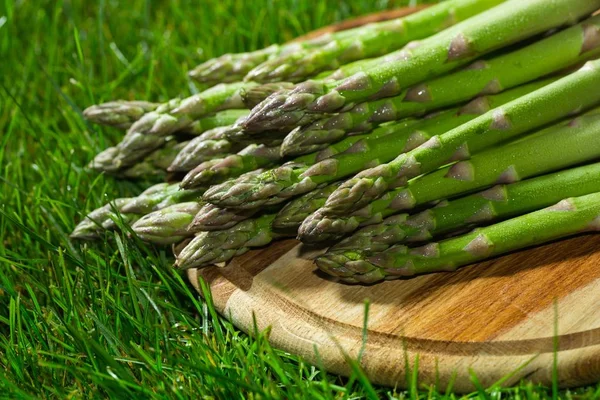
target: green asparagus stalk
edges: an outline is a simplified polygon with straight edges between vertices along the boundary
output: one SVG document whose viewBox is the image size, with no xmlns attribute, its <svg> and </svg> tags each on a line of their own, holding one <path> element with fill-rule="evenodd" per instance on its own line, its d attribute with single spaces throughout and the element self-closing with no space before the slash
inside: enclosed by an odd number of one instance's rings
<svg viewBox="0 0 600 400">
<path fill-rule="evenodd" d="M 255 215 L 259 211 L 258 209 L 244 210 L 225 209 L 211 204 L 204 204 L 200 210 L 196 214 L 193 220 L 187 228 L 188 232 L 194 233 L 204 231 L 226 230 L 232 227 L 240 222 L 248 219 Z"/>
<path fill-rule="evenodd" d="M 69 238 L 84 240 L 91 240 L 98 239 L 103 231 L 111 230 L 116 227 L 115 221 L 120 217 L 126 223 L 130 223 L 135 218 L 135 214 L 125 214 L 120 212 L 123 206 L 134 198 L 119 198 L 89 213 L 75 228 Z"/>
<path fill-rule="evenodd" d="M 292 54 L 304 54 L 303 51 L 309 51 L 316 48 L 321 48 L 332 44 L 332 42 L 342 41 L 346 39 L 363 35 L 363 31 L 371 31 L 379 25 L 382 25 L 381 31 L 387 25 L 393 26 L 398 23 L 394 20 L 375 24 L 344 30 L 322 35 L 316 38 L 299 42 L 297 41 L 280 45 L 273 45 L 263 49 L 246 53 L 228 54 L 212 59 L 198 66 L 189 72 L 189 76 L 199 82 L 204 84 L 213 85 L 219 83 L 240 81 L 247 75 L 249 71 L 270 58 Z M 447 21 L 441 23 L 452 24 L 452 16 L 449 16 Z"/>
<path fill-rule="evenodd" d="M 160 104 L 143 101 L 133 101 L 117 100 L 87 107 L 83 112 L 84 117 L 91 122 L 98 124 L 112 126 L 121 129 L 128 129 L 131 125 L 145 114 L 158 108 Z"/>
<path fill-rule="evenodd" d="M 144 215 L 149 213 L 169 206 L 175 204 L 194 200 L 198 200 L 204 190 L 200 188 L 192 190 L 180 190 L 179 183 L 166 184 L 155 185 L 158 190 L 148 193 L 144 193 L 128 202 L 121 208 L 121 213 L 131 213 Z"/>
<path fill-rule="evenodd" d="M 586 63 L 581 69 L 559 80 L 522 97 L 490 111 L 472 121 L 443 134 L 433 137 L 421 146 L 411 151 L 400 155 L 391 162 L 364 171 L 350 179 L 331 195 L 323 209 L 323 213 L 333 215 L 343 215 L 362 206 L 379 197 L 389 189 L 404 185 L 407 179 L 432 171 L 450 161 L 468 159 L 470 154 L 475 153 L 500 142 L 516 137 L 534 129 L 562 118 L 572 113 L 600 103 L 600 92 L 588 89 L 600 85 L 600 59 Z"/>
<path fill-rule="evenodd" d="M 341 65 L 358 60 L 383 55 L 400 48 L 414 40 L 426 38 L 448 27 L 491 8 L 503 2 L 505 0 L 450 0 L 431 7 L 425 10 L 400 18 L 389 21 L 363 26 L 357 34 L 343 39 L 333 40 L 326 46 L 294 52 L 268 59 L 249 72 L 244 79 L 259 82 L 274 82 L 287 80 L 291 82 L 302 81 L 322 71 L 334 69 Z"/>
<path fill-rule="evenodd" d="M 367 134 L 349 136 L 338 142 L 331 144 L 324 149 L 300 156 L 295 158 L 293 162 L 311 165 L 349 150 L 358 143 L 365 139 L 374 140 L 387 136 L 392 135 L 401 130 L 408 129 L 411 125 L 416 132 L 417 125 L 421 120 L 411 118 L 407 118 L 402 120 L 385 123 Z M 471 112 L 464 112 L 468 114 Z M 433 118 L 432 114 L 430 117 Z"/>
<path fill-rule="evenodd" d="M 222 110 L 229 109 L 244 108 L 240 93 L 241 89 L 246 89 L 257 84 L 252 83 L 234 83 L 220 85 L 182 100 L 174 99 L 160 106 L 154 111 L 147 113 L 130 127 L 122 142 L 117 146 L 117 150 L 113 157 L 112 169 L 119 169 L 130 166 L 164 144 L 166 136 L 189 128 L 195 121 L 204 116 Z"/>
<path fill-rule="evenodd" d="M 201 83 L 212 85 L 220 83 L 225 83 L 241 81 L 248 71 L 266 60 L 271 56 L 280 52 L 280 46 L 274 45 L 263 49 L 245 53 L 227 54 L 209 60 L 189 71 L 188 75 L 193 79 Z"/>
<path fill-rule="evenodd" d="M 282 155 L 291 156 L 314 150 L 315 145 L 325 146 L 328 142 L 335 141 L 351 133 L 371 130 L 376 124 L 409 116 L 418 115 L 468 100 L 481 94 L 493 94 L 534 80 L 541 77 L 564 69 L 600 55 L 600 16 L 596 16 L 570 28 L 512 52 L 487 60 L 480 60 L 462 70 L 407 89 L 397 96 L 359 104 L 350 109 L 314 122 L 308 126 L 295 128 L 285 139 L 282 146 Z"/>
<path fill-rule="evenodd" d="M 324 205 L 327 198 L 342 182 L 335 182 L 326 186 L 314 190 L 288 202 L 278 213 L 272 223 L 272 227 L 275 232 L 279 234 L 289 234 L 295 236 L 302 222 L 306 218 Z"/>
<path fill-rule="evenodd" d="M 235 123 L 244 118 L 249 114 L 249 110 L 237 109 L 231 109 L 218 112 L 213 115 L 207 116 L 193 122 L 188 128 L 184 129 L 182 133 L 194 135 L 199 135 L 205 132 L 216 128 L 234 125 Z"/>
<path fill-rule="evenodd" d="M 405 51 L 405 60 L 381 65 L 350 77 L 344 80 L 323 84 L 307 81 L 299 85 L 287 95 L 282 94 L 274 95 L 253 110 L 243 124 L 244 128 L 249 131 L 259 131 L 267 129 L 278 129 L 300 120 L 308 113 L 320 115 L 336 111 L 348 104 L 362 102 L 366 100 L 398 95 L 402 89 L 441 75 L 469 62 L 485 54 L 532 36 L 575 21 L 579 18 L 588 15 L 600 7 L 600 0 L 531 0 L 527 1 L 509 0 L 500 5 L 466 20 L 448 29 L 421 41 L 419 45 Z"/>
<path fill-rule="evenodd" d="M 172 185 L 165 183 L 161 183 L 152 186 L 147 189 L 138 196 L 131 198 L 119 198 L 89 213 L 77 226 L 71 235 L 71 238 L 89 240 L 94 239 L 99 237 L 102 231 L 116 229 L 116 221 L 119 216 L 125 222 L 132 224 L 139 216 L 176 202 L 180 198 L 184 199 L 193 193 L 197 198 L 202 191 L 179 191 L 177 185 Z"/>
<path fill-rule="evenodd" d="M 249 71 L 269 58 L 312 48 L 324 46 L 334 39 L 342 39 L 354 34 L 362 28 L 351 29 L 325 34 L 312 39 L 301 41 L 296 41 L 280 45 L 273 45 L 266 48 L 244 53 L 230 53 L 209 60 L 193 69 L 188 73 L 191 78 L 201 83 L 211 85 L 226 82 L 234 82 L 241 81 Z"/>
<path fill-rule="evenodd" d="M 259 211 L 258 209 L 248 210 L 240 210 L 221 208 L 211 204 L 205 204 L 202 208 L 196 215 L 188 227 L 188 231 L 193 232 L 219 230 L 227 229 L 238 223 L 251 217 Z M 238 180 L 242 181 L 246 179 L 251 179 L 255 176 L 263 172 L 262 168 L 241 174 Z M 261 211 L 265 211 L 263 208 Z"/>
<path fill-rule="evenodd" d="M 182 180 L 181 187 L 188 189 L 200 186 L 222 182 L 227 179 L 237 177 L 244 173 L 258 169 L 272 166 L 281 159 L 279 147 L 269 147 L 262 145 L 251 144 L 236 154 L 228 156 L 224 158 L 215 159 L 203 162 L 189 172 Z"/>
<path fill-rule="evenodd" d="M 188 73 L 190 77 L 201 83 L 212 85 L 219 83 L 241 81 L 250 70 L 271 57 L 292 53 L 307 49 L 325 46 L 333 40 L 340 40 L 353 35 L 360 31 L 362 27 L 325 34 L 313 39 L 292 42 L 281 45 L 273 45 L 266 48 L 250 52 L 233 54 L 226 54 L 208 61 L 198 66 Z"/>
<path fill-rule="evenodd" d="M 399 214 L 385 219 L 382 223 L 364 227 L 335 245 L 319 258 L 316 262 L 351 269 L 375 253 L 384 251 L 393 245 L 428 241 L 435 237 L 460 230 L 529 213 L 549 206 L 565 198 L 582 196 L 600 191 L 600 162 L 589 165 L 570 169 L 510 184 L 498 185 L 484 191 L 447 202 L 442 202 L 437 206 L 413 215 Z"/>
<path fill-rule="evenodd" d="M 373 283 L 379 281 L 434 272 L 453 271 L 460 267 L 513 251 L 541 244 L 585 232 L 594 232 L 600 230 L 600 192 L 566 199 L 550 207 L 476 230 L 467 234 L 439 242 L 430 243 L 421 247 L 411 249 L 401 245 L 396 246 L 368 258 L 359 264 L 347 264 L 350 268 L 329 263 L 329 259 L 319 259 L 317 264 L 321 270 L 334 276 L 339 276 L 346 282 Z"/>
<path fill-rule="evenodd" d="M 232 142 L 226 139 L 206 140 L 202 140 L 198 137 L 190 141 L 185 148 L 180 151 L 167 170 L 173 172 L 188 172 L 203 162 L 216 158 L 222 158 L 239 149 L 240 145 Z"/>
<path fill-rule="evenodd" d="M 246 252 L 252 247 L 259 247 L 269 244 L 274 238 L 279 237 L 271 230 L 271 223 L 277 214 L 273 213 L 249 219 L 241 222 L 229 229 L 209 232 L 201 232 L 181 251 L 176 260 L 176 266 L 181 269 L 185 269 L 203 266 L 220 262 L 224 262 L 229 260 L 235 256 L 240 255 Z"/>
<path fill-rule="evenodd" d="M 241 95 L 243 101 L 247 108 L 252 109 L 263 101 L 268 97 L 273 94 L 281 90 L 290 90 L 294 88 L 296 84 L 289 82 L 274 82 L 272 83 L 267 83 L 252 87 L 247 90 L 242 90 Z"/>
<path fill-rule="evenodd" d="M 187 141 L 183 142 L 178 142 L 175 140 L 170 140 L 164 147 L 156 150 L 140 162 L 118 174 L 118 176 L 129 179 L 141 179 L 154 178 L 158 177 L 162 178 L 166 177 L 167 169 L 179 153 L 188 143 Z"/>
<path fill-rule="evenodd" d="M 248 145 L 253 144 L 261 144 L 270 147 L 280 146 L 287 132 L 273 131 L 267 131 L 257 135 L 248 135 L 238 123 L 229 127 L 229 129 L 225 131 L 225 135 L 231 142 Z"/>
<path fill-rule="evenodd" d="M 330 240 L 339 238 L 361 226 L 380 223 L 385 217 L 422 205 L 480 190 L 495 184 L 511 183 L 528 178 L 573 166 L 577 164 L 600 158 L 600 108 L 591 113 L 546 129 L 532 135 L 528 138 L 518 140 L 512 143 L 477 154 L 467 161 L 461 161 L 412 180 L 405 186 L 389 192 L 361 209 L 345 216 L 326 216 L 320 210 L 306 219 L 299 230 L 299 238 L 304 242 L 310 243 Z"/>
<path fill-rule="evenodd" d="M 175 204 L 145 215 L 135 222 L 132 226 L 132 230 L 144 241 L 160 245 L 168 245 L 177 243 L 188 237 L 194 235 L 186 229 L 192 221 L 194 217 L 202 207 L 203 204 L 196 201 Z"/>
<path fill-rule="evenodd" d="M 255 177 L 254 180 L 241 182 L 230 181 L 213 187 L 206 191 L 204 197 L 205 201 L 225 207 L 253 208 L 265 204 L 277 204 L 290 198 L 313 190 L 319 185 L 353 175 L 362 170 L 391 160 L 399 153 L 410 151 L 430 139 L 459 126 L 496 107 L 546 85 L 550 81 L 540 81 L 495 95 L 485 96 L 475 100 L 462 108 L 449 110 L 404 127 L 400 126 L 393 134 L 381 136 L 369 136 L 356 142 L 347 151 L 332 156 L 314 164 L 294 161 Z"/>
<path fill-rule="evenodd" d="M 119 169 L 114 162 L 114 158 L 118 153 L 118 148 L 113 146 L 107 148 L 96 155 L 92 161 L 88 164 L 88 168 L 109 173 L 116 173 Z M 163 143 L 166 143 L 166 139 Z"/>
<path fill-rule="evenodd" d="M 341 66 L 337 69 L 332 71 L 325 71 L 317 75 L 313 78 L 311 80 L 315 81 L 332 82 L 344 79 L 357 73 L 366 71 L 370 69 L 378 66 L 384 63 L 396 62 L 396 61 L 405 59 L 406 52 L 403 50 L 399 50 L 380 57 L 364 59 L 352 62 Z M 407 44 L 406 50 L 418 45 L 418 41 Z M 290 88 L 291 89 L 296 88 L 294 87 Z"/>
</svg>

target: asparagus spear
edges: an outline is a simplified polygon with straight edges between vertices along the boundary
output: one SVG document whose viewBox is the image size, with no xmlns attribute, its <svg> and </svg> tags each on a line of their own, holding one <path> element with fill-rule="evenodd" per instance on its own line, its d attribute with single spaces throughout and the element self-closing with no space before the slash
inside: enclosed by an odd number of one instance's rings
<svg viewBox="0 0 600 400">
<path fill-rule="evenodd" d="M 181 199 L 192 196 L 198 196 L 202 191 L 179 191 L 177 185 L 165 183 L 161 183 L 152 186 L 136 197 L 130 198 L 122 198 L 116 199 L 88 214 L 76 227 L 71 235 L 71 238 L 91 240 L 98 237 L 103 230 L 109 230 L 116 228 L 115 220 L 118 215 L 126 222 L 131 223 L 141 215 L 174 203 Z"/>
<path fill-rule="evenodd" d="M 593 193 L 584 196 L 565 199 L 550 207 L 476 230 L 461 236 L 411 249 L 401 245 L 395 246 L 381 253 L 376 254 L 359 263 L 340 266 L 335 263 L 329 263 L 329 259 L 321 259 L 317 261 L 318 267 L 325 272 L 334 276 L 339 276 L 346 282 L 369 283 L 426 273 L 445 271 L 453 271 L 459 267 L 494 257 L 506 253 L 584 232 L 594 232 L 600 230 L 600 193 Z"/>
<path fill-rule="evenodd" d="M 201 117 L 221 110 L 228 109 L 244 108 L 240 93 L 240 90 L 257 85 L 253 83 L 239 83 L 219 85 L 198 94 L 182 100 L 174 99 L 160 106 L 154 111 L 147 113 L 131 126 L 122 142 L 116 147 L 117 151 L 113 156 L 113 169 L 118 169 L 133 165 L 137 161 L 164 144 L 165 137 L 175 132 L 184 130 L 190 127 L 194 121 Z"/>
<path fill-rule="evenodd" d="M 271 230 L 271 223 L 277 214 L 271 213 L 243 221 L 229 229 L 209 232 L 200 232 L 179 254 L 176 261 L 176 267 L 183 269 L 205 266 L 205 265 L 228 261 L 235 256 L 240 255 L 246 252 L 252 247 L 256 247 L 263 246 L 271 242 L 274 238 L 279 237 Z"/>
<path fill-rule="evenodd" d="M 237 177 L 246 172 L 252 171 L 261 168 L 268 167 L 276 163 L 281 159 L 279 147 L 269 147 L 262 145 L 251 144 L 236 154 L 223 158 L 206 161 L 200 164 L 189 172 L 183 179 L 181 185 L 182 188 L 192 188 L 202 185 L 218 183 L 230 178 Z"/>
<path fill-rule="evenodd" d="M 322 211 L 327 214 L 344 214 L 357 209 L 382 195 L 390 188 L 401 186 L 409 179 L 421 174 L 429 172 L 452 160 L 468 159 L 470 153 L 474 153 L 505 140 L 516 137 L 535 128 L 567 116 L 571 113 L 600 103 L 600 91 L 592 91 L 588 89 L 600 85 L 600 59 L 588 63 L 576 72 L 520 98 L 488 112 L 472 121 L 441 135 L 432 137 L 428 142 L 411 151 L 400 155 L 393 161 L 362 172 L 342 185 L 328 200 Z"/>
<path fill-rule="evenodd" d="M 115 219 L 122 218 L 124 222 L 129 223 L 134 219 L 135 214 L 122 214 L 120 211 L 125 204 L 132 200 L 132 198 L 119 198 L 89 213 L 75 228 L 69 237 L 73 239 L 92 240 L 99 238 L 102 231 L 109 230 L 115 227 Z"/>
<path fill-rule="evenodd" d="M 282 146 L 282 154 L 289 156 L 301 154 L 307 151 L 313 151 L 315 145 L 325 146 L 329 142 L 334 141 L 352 132 L 370 131 L 376 124 L 413 115 L 418 115 L 470 99 L 480 94 L 492 94 L 517 86 L 600 55 L 600 16 L 596 16 L 570 28 L 512 52 L 487 60 L 480 60 L 462 70 L 404 90 L 399 96 L 362 103 L 338 114 L 316 121 L 309 125 L 294 129 L 285 139 Z"/>
<path fill-rule="evenodd" d="M 305 195 L 291 201 L 282 209 L 276 215 L 272 223 L 272 230 L 279 235 L 288 235 L 295 236 L 298 228 L 304 219 L 323 205 L 327 197 L 339 184 L 339 181 L 308 193 Z M 249 218 L 256 214 L 261 209 L 237 210 L 220 208 L 209 203 L 203 206 L 201 210 L 197 213 L 193 221 L 187 229 L 191 232 L 209 231 L 229 229 L 240 222 Z"/>
<path fill-rule="evenodd" d="M 407 118 L 402 120 L 385 123 L 367 134 L 349 136 L 338 142 L 331 144 L 324 149 L 300 156 L 295 158 L 293 162 L 311 165 L 344 152 L 348 150 L 363 140 L 367 139 L 372 140 L 395 134 L 401 130 L 407 129 L 412 126 L 413 130 L 417 131 L 417 125 L 421 120 L 411 118 Z M 429 117 L 433 118 L 434 114 Z"/>
<path fill-rule="evenodd" d="M 360 226 L 379 223 L 386 217 L 430 202 L 444 199 L 483 189 L 498 183 L 509 183 L 558 170 L 595 159 L 600 156 L 600 108 L 591 113 L 543 130 L 527 138 L 518 140 L 505 146 L 491 149 L 473 156 L 469 161 L 461 161 L 410 181 L 407 185 L 387 193 L 382 197 L 359 210 L 345 216 L 326 216 L 320 210 L 305 220 L 299 230 L 299 238 L 304 242 L 317 242 L 335 239 L 353 231 Z"/>
<path fill-rule="evenodd" d="M 252 144 L 262 144 L 269 147 L 280 146 L 287 132 L 271 131 L 262 132 L 261 134 L 249 136 L 238 123 L 229 127 L 229 129 L 225 131 L 225 135 L 229 140 L 233 142 L 247 145 Z"/>
<path fill-rule="evenodd" d="M 200 188 L 192 190 L 180 190 L 179 183 L 173 183 L 169 184 L 165 183 L 160 185 L 155 185 L 158 190 L 148 193 L 143 193 L 139 196 L 134 198 L 123 206 L 120 211 L 123 213 L 131 213 L 144 215 L 149 213 L 178 203 L 196 200 L 201 196 L 203 189 Z"/>
<path fill-rule="evenodd" d="M 193 234 L 187 230 L 187 226 L 191 223 L 194 217 L 202 207 L 203 204 L 196 201 L 175 204 L 150 213 L 143 216 L 132 225 L 132 230 L 144 241 L 161 245 L 168 245 L 180 242 L 187 237 Z"/>
<path fill-rule="evenodd" d="M 246 210 L 238 210 L 221 208 L 211 204 L 204 204 L 194 217 L 187 227 L 187 231 L 193 233 L 203 231 L 225 230 L 232 227 L 240 222 L 245 220 L 253 216 L 259 211 L 258 209 Z"/>
<path fill-rule="evenodd" d="M 502 3 L 505 0 L 450 0 L 431 7 L 425 10 L 400 18 L 385 22 L 370 24 L 362 27 L 357 34 L 346 38 L 332 41 L 326 46 L 294 52 L 268 59 L 249 72 L 245 79 L 258 82 L 289 81 L 293 82 L 303 80 L 321 71 L 334 69 L 351 61 L 383 55 L 397 49 L 414 40 L 425 38 L 438 32 L 450 26 Z"/>
<path fill-rule="evenodd" d="M 188 143 L 187 141 L 183 142 L 178 142 L 175 140 L 169 140 L 164 148 L 157 149 L 140 162 L 118 174 L 121 177 L 131 179 L 148 178 L 159 177 L 164 178 L 168 168 L 178 154 Z"/>
<path fill-rule="evenodd" d="M 246 53 L 226 54 L 216 58 L 211 59 L 199 65 L 187 73 L 191 78 L 199 82 L 211 85 L 219 83 L 223 83 L 240 81 L 248 72 L 257 65 L 263 62 L 269 57 L 276 54 L 280 51 L 280 46 L 273 45 L 266 48 Z"/>
<path fill-rule="evenodd" d="M 288 202 L 278 213 L 272 223 L 272 227 L 274 231 L 280 234 L 289 234 L 296 235 L 297 231 L 304 219 L 313 213 L 324 205 L 327 198 L 342 182 L 335 182 L 321 188 L 316 189 Z"/>
<path fill-rule="evenodd" d="M 114 158 L 118 153 L 118 148 L 113 146 L 107 148 L 96 155 L 92 161 L 88 165 L 89 168 L 110 173 L 114 173 L 118 171 L 119 168 L 114 164 Z"/>
<path fill-rule="evenodd" d="M 161 104 L 142 101 L 133 101 L 117 100 L 87 107 L 83 112 L 84 117 L 91 122 L 98 124 L 113 126 L 120 129 L 127 129 L 136 121 L 146 113 L 153 111 Z"/>
<path fill-rule="evenodd" d="M 382 223 L 364 227 L 352 235 L 331 247 L 317 262 L 352 269 L 352 265 L 358 265 L 374 253 L 385 251 L 392 245 L 426 241 L 444 234 L 471 227 L 510 218 L 547 207 L 565 198 L 581 196 L 600 191 L 600 162 L 589 165 L 570 169 L 510 184 L 498 185 L 484 191 L 447 202 L 413 215 L 399 214 L 385 219 Z"/>
<path fill-rule="evenodd" d="M 239 222 L 247 219 L 254 215 L 259 209 L 249 210 L 238 210 L 221 208 L 211 204 L 205 204 L 202 208 L 196 215 L 188 227 L 188 231 L 192 232 L 218 230 L 226 229 L 233 226 Z M 264 171 L 260 169 L 241 174 L 238 180 L 250 179 Z"/>
<path fill-rule="evenodd" d="M 209 160 L 216 158 L 222 158 L 228 155 L 232 152 L 239 150 L 240 145 L 225 139 L 202 140 L 198 137 L 190 141 L 179 153 L 168 168 L 169 172 L 188 172 L 203 162 Z"/>
<path fill-rule="evenodd" d="M 314 164 L 294 161 L 255 177 L 255 180 L 240 182 L 230 181 L 210 188 L 204 195 L 205 201 L 227 207 L 253 208 L 265 204 L 276 204 L 289 198 L 312 190 L 321 184 L 334 181 L 353 174 L 371 166 L 391 160 L 399 153 L 408 151 L 422 144 L 430 138 L 446 132 L 471 120 L 493 108 L 533 91 L 548 83 L 548 81 L 542 81 L 516 88 L 497 95 L 482 97 L 460 109 L 449 110 L 407 126 L 402 127 L 390 135 L 378 136 L 368 136 L 355 143 L 347 151 L 332 156 Z"/>
<path fill-rule="evenodd" d="M 220 127 L 230 126 L 234 124 L 238 121 L 244 118 L 249 114 L 249 110 L 237 109 L 231 109 L 218 112 L 213 115 L 207 116 L 193 122 L 188 128 L 184 129 L 182 133 L 194 135 L 199 135 L 207 131 Z"/>
<path fill-rule="evenodd" d="M 518 41 L 574 21 L 600 8 L 600 0 L 556 0 L 549 2 L 545 0 L 509 0 L 494 8 L 484 12 L 424 40 L 419 45 L 405 52 L 405 60 L 379 66 L 354 75 L 344 80 L 325 84 L 319 84 L 309 81 L 299 85 L 287 95 L 280 94 L 272 96 L 254 109 L 243 124 L 246 130 L 260 131 L 266 129 L 274 129 L 290 125 L 303 118 L 306 113 L 321 114 L 335 111 L 352 102 L 361 102 L 369 99 L 395 96 L 404 88 L 443 74 L 469 62 L 485 54 Z"/>
<path fill-rule="evenodd" d="M 198 66 L 188 73 L 190 77 L 202 83 L 212 85 L 219 83 L 241 81 L 246 74 L 253 68 L 271 57 L 297 52 L 303 49 L 307 49 L 324 46 L 333 40 L 337 40 L 354 35 L 362 29 L 362 27 L 325 34 L 315 38 L 299 42 L 297 41 L 288 43 L 281 45 L 273 45 L 263 49 L 244 53 L 226 54 L 210 60 Z"/>
<path fill-rule="evenodd" d="M 246 90 L 242 90 L 241 94 L 244 104 L 250 109 L 256 106 L 263 101 L 268 97 L 273 94 L 283 89 L 286 90 L 290 90 L 294 88 L 294 83 L 288 82 L 275 82 L 271 83 L 267 83 L 252 87 Z"/>
</svg>

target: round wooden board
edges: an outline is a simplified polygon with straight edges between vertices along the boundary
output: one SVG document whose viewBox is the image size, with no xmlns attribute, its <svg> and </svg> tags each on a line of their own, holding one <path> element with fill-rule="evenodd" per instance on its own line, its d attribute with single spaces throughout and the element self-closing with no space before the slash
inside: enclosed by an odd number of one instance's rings
<svg viewBox="0 0 600 400">
<path fill-rule="evenodd" d="M 441 273 L 369 286 L 344 285 L 318 273 L 311 259 L 322 250 L 308 248 L 293 239 L 279 242 L 236 258 L 223 268 L 213 267 L 188 270 L 188 277 L 199 292 L 199 277 L 208 282 L 216 309 L 245 332 L 253 332 L 255 320 L 260 330 L 271 327 L 270 340 L 273 346 L 304 357 L 309 362 L 320 364 L 333 373 L 348 375 L 351 371 L 345 358 L 359 359 L 362 366 L 372 382 L 404 388 L 418 355 L 418 379 L 421 384 L 434 384 L 443 391 L 452 380 L 454 390 L 461 392 L 473 390 L 471 371 L 475 372 L 482 385 L 489 386 L 501 380 L 503 385 L 511 385 L 523 379 L 549 384 L 555 370 L 562 388 L 594 383 L 600 379 L 600 252 L 600 236 L 581 236 L 470 266 L 453 273 Z M 405 8 L 354 19 L 313 32 L 303 38 L 406 15 L 419 8 Z M 367 332 L 364 328 L 366 300 L 369 304 Z"/>
<path fill-rule="evenodd" d="M 273 346 L 298 355 L 315 364 L 321 362 L 328 371 L 343 375 L 351 373 L 345 356 L 357 359 L 360 350 L 364 347 L 360 363 L 371 380 L 379 384 L 406 387 L 406 372 L 418 357 L 418 379 L 421 384 L 436 384 L 443 391 L 455 375 L 454 389 L 462 392 L 472 390 L 470 370 L 474 370 L 481 384 L 488 386 L 510 375 L 503 384 L 510 385 L 524 378 L 547 384 L 551 382 L 555 354 L 559 383 L 563 388 L 596 382 L 600 377 L 600 258 L 600 235 L 587 235 L 516 253 L 451 272 L 440 273 L 368 286 L 346 285 L 321 275 L 310 259 L 321 250 L 309 249 L 293 239 L 279 242 L 236 258 L 226 266 L 188 270 L 188 277 L 197 289 L 200 276 L 209 284 L 216 309 L 244 331 L 253 332 L 254 317 L 260 330 L 271 327 L 270 340 Z M 366 299 L 369 303 L 368 328 L 364 342 L 363 330 Z"/>
</svg>

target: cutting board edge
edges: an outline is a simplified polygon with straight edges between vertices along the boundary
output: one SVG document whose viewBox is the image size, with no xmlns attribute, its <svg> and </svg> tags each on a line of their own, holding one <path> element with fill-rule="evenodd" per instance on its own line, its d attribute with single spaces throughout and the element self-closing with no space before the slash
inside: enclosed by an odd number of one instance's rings
<svg viewBox="0 0 600 400">
<path fill-rule="evenodd" d="M 409 344 L 400 349 L 393 343 L 372 345 L 367 338 L 360 364 L 372 383 L 394 387 L 407 388 L 406 371 L 410 372 L 418 356 L 418 385 L 435 385 L 438 390 L 444 391 L 452 380 L 453 390 L 460 393 L 466 393 L 476 389 L 471 380 L 471 373 L 475 372 L 481 384 L 486 388 L 502 380 L 503 387 L 513 385 L 524 379 L 547 386 L 551 385 L 554 372 L 553 366 L 555 354 L 558 362 L 557 374 L 560 387 L 567 388 L 596 383 L 600 372 L 600 343 L 579 348 L 563 350 L 556 353 L 548 352 L 534 355 L 524 354 L 517 357 L 511 354 L 506 355 L 468 354 L 439 354 L 439 348 L 433 352 L 412 349 Z M 312 324 L 280 309 L 273 312 L 272 304 L 248 291 L 244 291 L 219 274 L 217 266 L 203 269 L 191 269 L 187 271 L 188 278 L 198 293 L 202 295 L 199 278 L 206 280 L 211 288 L 218 287 L 218 291 L 210 290 L 215 310 L 227 318 L 238 328 L 251 336 L 256 329 L 263 331 L 268 327 L 270 331 L 269 341 L 273 347 L 300 356 L 307 361 L 332 373 L 349 376 L 352 372 L 346 357 L 357 359 L 358 354 L 363 345 L 362 334 L 329 334 L 318 324 Z M 311 337 L 304 337 L 289 330 L 291 326 L 304 327 L 303 331 L 310 333 Z M 440 355 L 444 357 L 443 363 L 438 363 Z M 242 302 L 246 305 L 242 308 L 236 305 Z M 270 312 L 259 312 L 268 308 Z M 314 352 L 318 348 L 319 356 Z"/>
</svg>

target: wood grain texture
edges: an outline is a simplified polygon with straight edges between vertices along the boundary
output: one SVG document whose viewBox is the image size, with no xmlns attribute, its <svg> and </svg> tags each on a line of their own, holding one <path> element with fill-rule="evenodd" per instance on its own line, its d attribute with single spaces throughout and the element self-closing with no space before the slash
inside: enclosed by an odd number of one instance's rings
<svg viewBox="0 0 600 400">
<path fill-rule="evenodd" d="M 315 364 L 320 360 L 328 371 L 343 375 L 350 373 L 346 357 L 355 358 L 363 348 L 360 364 L 374 383 L 403 387 L 418 355 L 418 376 L 420 384 L 436 384 L 442 391 L 455 375 L 454 390 L 461 392 L 473 390 L 469 370 L 475 371 L 482 384 L 488 386 L 508 376 L 502 383 L 509 386 L 524 378 L 547 384 L 551 382 L 555 354 L 560 387 L 570 387 L 597 382 L 600 378 L 600 251 L 600 235 L 587 235 L 531 249 L 467 267 L 451 273 L 445 272 L 368 286 L 345 285 L 320 274 L 310 259 L 323 250 L 307 248 L 294 240 L 278 242 L 236 258 L 225 266 L 188 270 L 188 277 L 197 290 L 200 276 L 208 282 L 216 309 L 245 332 L 253 332 L 253 314 L 260 330 L 271 327 L 270 340 L 273 346 L 298 355 Z M 403 9 L 392 13 L 382 13 L 360 18 L 318 31 L 311 36 L 408 14 L 416 9 Z M 369 301 L 367 340 L 363 340 L 365 301 Z"/>
<path fill-rule="evenodd" d="M 237 327 L 248 332 L 253 330 L 253 312 L 260 330 L 271 326 L 270 340 L 274 346 L 304 357 L 310 362 L 317 363 L 315 348 L 328 371 L 344 375 L 350 373 L 344 356 L 356 358 L 363 344 L 365 301 L 369 300 L 368 331 L 361 363 L 370 379 L 379 384 L 405 386 L 406 372 L 419 354 L 419 381 L 424 384 L 438 384 L 442 391 L 456 373 L 455 389 L 461 391 L 472 390 L 468 369 L 474 369 L 483 385 L 490 385 L 508 375 L 513 374 L 505 383 L 509 385 L 523 378 L 549 384 L 552 376 L 554 349 L 558 348 L 558 374 L 561 387 L 567 387 L 596 382 L 600 377 L 600 255 L 597 251 L 600 245 L 600 236 L 589 235 L 547 245 L 466 267 L 452 273 L 440 273 L 368 286 L 345 285 L 320 275 L 310 259 L 317 253 L 293 240 L 283 241 L 238 257 L 223 268 L 214 267 L 188 271 L 189 279 L 197 288 L 199 276 L 208 281 L 217 310 L 230 318 Z"/>
</svg>

